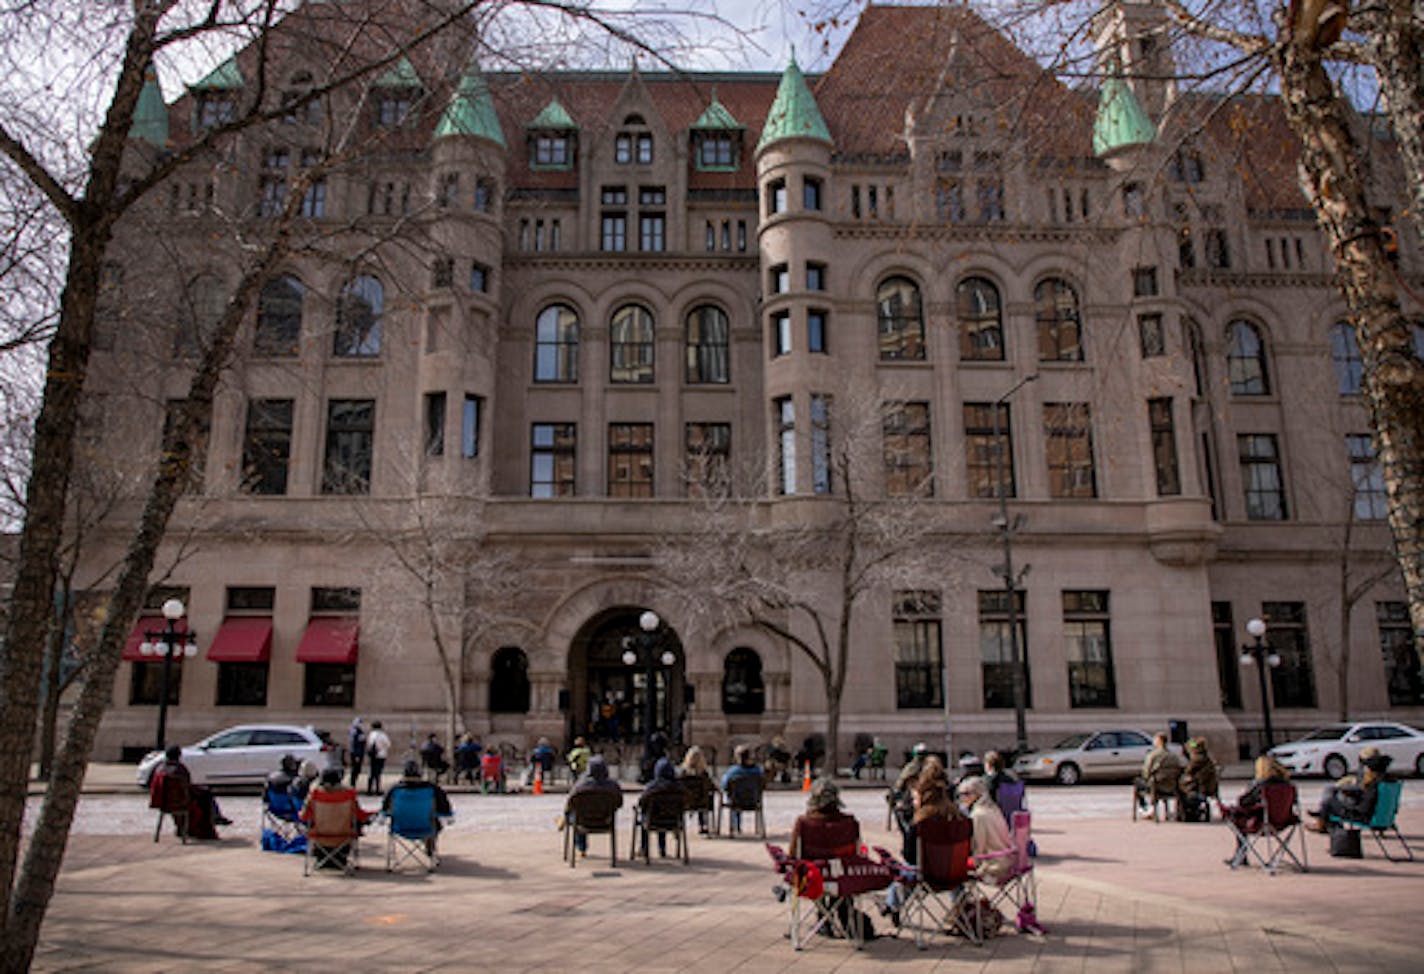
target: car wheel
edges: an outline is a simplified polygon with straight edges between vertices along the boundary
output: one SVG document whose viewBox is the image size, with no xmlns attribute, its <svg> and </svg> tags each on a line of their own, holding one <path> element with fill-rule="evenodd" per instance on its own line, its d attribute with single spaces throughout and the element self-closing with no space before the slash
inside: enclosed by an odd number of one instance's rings
<svg viewBox="0 0 1424 974">
<path fill-rule="evenodd" d="M 1330 779 L 1338 779 L 1344 776 L 1348 771 L 1348 765 L 1344 758 L 1335 754 L 1331 754 L 1324 761 L 1322 767 L 1324 775 Z"/>
<path fill-rule="evenodd" d="M 1081 776 L 1079 768 L 1074 763 L 1063 763 L 1059 767 L 1056 773 L 1056 779 L 1060 785 L 1071 786 L 1078 783 Z"/>
</svg>

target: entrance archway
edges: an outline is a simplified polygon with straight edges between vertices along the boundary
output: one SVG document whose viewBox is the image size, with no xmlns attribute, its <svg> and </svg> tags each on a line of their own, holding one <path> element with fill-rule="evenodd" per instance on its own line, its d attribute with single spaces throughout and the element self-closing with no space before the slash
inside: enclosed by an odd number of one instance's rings
<svg viewBox="0 0 1424 974">
<path fill-rule="evenodd" d="M 635 606 L 620 606 L 600 612 L 581 627 L 571 643 L 569 654 L 569 737 L 583 735 L 592 740 L 642 742 L 650 731 L 646 724 L 648 671 L 644 659 L 630 665 L 623 660 L 630 642 L 644 636 L 638 619 L 647 609 Z M 652 690 L 656 694 L 654 728 L 663 732 L 671 741 L 679 741 L 685 713 L 684 694 L 686 663 L 682 645 L 675 631 L 664 622 L 655 634 L 656 640 L 652 653 Z M 671 653 L 672 664 L 663 664 L 660 656 Z"/>
</svg>

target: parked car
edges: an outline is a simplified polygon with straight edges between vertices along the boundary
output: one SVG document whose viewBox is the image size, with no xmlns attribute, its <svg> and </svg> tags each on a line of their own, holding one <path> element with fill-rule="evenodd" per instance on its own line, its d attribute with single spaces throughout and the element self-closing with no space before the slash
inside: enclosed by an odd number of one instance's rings
<svg viewBox="0 0 1424 974">
<path fill-rule="evenodd" d="M 320 767 L 341 763 L 341 755 L 326 733 L 309 726 L 254 724 L 227 728 L 182 749 L 182 760 L 189 770 L 195 783 L 213 785 L 260 785 L 272 771 L 277 769 L 283 755 L 290 754 L 299 761 L 311 759 Z M 163 759 L 163 752 L 151 751 L 138 764 L 136 779 L 139 786 L 146 788 L 154 769 Z"/>
<path fill-rule="evenodd" d="M 1151 736 L 1141 731 L 1116 729 L 1072 734 L 1045 751 L 1031 751 L 1020 756 L 1014 764 L 1014 772 L 1025 780 L 1053 779 L 1064 785 L 1073 785 L 1085 778 L 1130 778 L 1140 771 L 1145 757 L 1152 747 Z"/>
<path fill-rule="evenodd" d="M 1410 769 L 1424 777 L 1424 731 L 1395 722 L 1368 722 L 1331 724 L 1320 728 L 1302 738 L 1272 748 L 1271 753 L 1295 775 L 1321 774 L 1330 779 L 1337 779 L 1358 766 L 1359 754 L 1364 747 L 1372 745 L 1392 759 L 1392 769 L 1406 774 Z"/>
</svg>

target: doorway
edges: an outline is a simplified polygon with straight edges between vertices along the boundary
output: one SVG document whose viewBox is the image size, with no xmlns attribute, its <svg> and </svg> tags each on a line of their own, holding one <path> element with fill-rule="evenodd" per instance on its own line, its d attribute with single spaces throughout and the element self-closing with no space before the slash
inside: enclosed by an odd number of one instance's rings
<svg viewBox="0 0 1424 974">
<path fill-rule="evenodd" d="M 588 621 L 574 638 L 569 657 L 569 739 L 581 735 L 592 741 L 626 743 L 643 741 L 651 730 L 661 731 L 674 743 L 680 739 L 684 716 L 685 658 L 677 634 L 664 622 L 650 636 L 638 625 L 645 608 L 628 606 L 606 610 Z M 654 711 L 650 728 L 647 715 L 650 676 Z M 637 657 L 631 665 L 624 658 L 630 651 Z"/>
</svg>

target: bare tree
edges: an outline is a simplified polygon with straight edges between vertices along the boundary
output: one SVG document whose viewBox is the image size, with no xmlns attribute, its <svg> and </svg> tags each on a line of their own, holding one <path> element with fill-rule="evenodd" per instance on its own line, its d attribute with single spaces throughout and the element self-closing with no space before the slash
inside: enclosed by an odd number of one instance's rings
<svg viewBox="0 0 1424 974">
<path fill-rule="evenodd" d="M 688 615 L 706 631 L 747 623 L 783 641 L 811 665 L 820 678 L 826 705 L 826 742 L 832 769 L 839 754 L 841 712 L 860 616 L 872 599 L 898 591 L 918 591 L 941 586 L 956 557 L 954 539 L 938 525 L 931 497 L 932 473 L 902 479 L 903 493 L 887 497 L 880 473 L 897 460 L 884 435 L 905 403 L 880 403 L 861 393 L 849 393 L 826 405 L 811 439 L 812 480 L 818 496 L 803 506 L 768 502 L 767 476 L 716 478 L 702 484 L 695 522 L 682 536 L 664 541 L 657 555 L 659 578 L 685 602 Z"/>
</svg>

